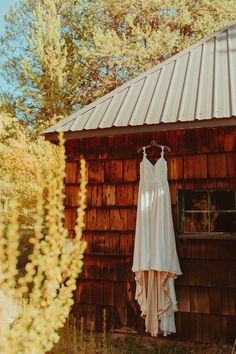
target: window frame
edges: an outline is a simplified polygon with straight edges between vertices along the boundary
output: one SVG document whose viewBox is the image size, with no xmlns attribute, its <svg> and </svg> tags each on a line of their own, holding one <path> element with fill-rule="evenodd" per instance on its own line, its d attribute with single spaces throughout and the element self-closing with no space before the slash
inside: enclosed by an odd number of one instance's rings
<svg viewBox="0 0 236 354">
<path fill-rule="evenodd" d="M 211 204 L 211 194 L 215 192 L 234 192 L 234 200 L 235 206 L 234 204 L 235 209 L 225 210 L 220 209 L 216 211 L 222 213 L 224 212 L 229 213 L 235 212 L 236 216 L 236 189 L 195 189 L 177 189 L 177 222 L 178 238 L 189 239 L 187 238 L 200 239 L 230 239 L 236 240 L 236 229 L 234 232 L 222 231 L 198 231 L 188 232 L 184 231 L 184 214 L 187 210 L 187 214 L 188 213 L 192 212 L 201 214 L 201 209 L 197 210 L 189 210 L 184 208 L 185 206 L 184 202 L 184 198 L 185 192 L 192 192 L 207 193 L 208 209 L 202 211 L 208 214 L 208 225 L 210 225 L 210 214 L 215 211 L 210 208 Z"/>
</svg>

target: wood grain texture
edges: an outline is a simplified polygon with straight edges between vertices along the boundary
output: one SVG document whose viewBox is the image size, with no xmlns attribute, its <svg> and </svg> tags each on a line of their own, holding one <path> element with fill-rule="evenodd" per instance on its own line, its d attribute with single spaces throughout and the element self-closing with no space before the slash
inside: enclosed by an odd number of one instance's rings
<svg viewBox="0 0 236 354">
<path fill-rule="evenodd" d="M 89 183 L 100 183 L 104 182 L 104 163 L 101 161 L 91 161 L 89 162 L 88 173 L 88 179 Z"/>
<path fill-rule="evenodd" d="M 179 180 L 183 178 L 183 157 L 181 156 L 175 156 L 168 158 L 168 176 L 169 180 Z"/>
<path fill-rule="evenodd" d="M 79 303 L 86 304 L 92 304 L 93 301 L 92 296 L 92 281 L 90 280 L 82 280 L 84 281 L 79 281 L 78 284 L 77 288 L 76 299 Z"/>
<path fill-rule="evenodd" d="M 122 255 L 129 256 L 133 256 L 134 242 L 134 233 L 132 232 L 126 232 L 124 233 L 120 233 L 120 239 L 119 246 L 120 246 L 119 250 L 119 254 Z"/>
<path fill-rule="evenodd" d="M 118 280 L 118 264 L 119 260 L 115 257 L 111 256 L 104 256 L 102 257 L 101 258 L 101 279 L 106 280 L 111 280 L 115 281 Z"/>
<path fill-rule="evenodd" d="M 113 306 L 114 304 L 114 281 L 103 281 L 103 304 L 105 305 L 109 305 Z"/>
<path fill-rule="evenodd" d="M 65 224 L 64 222 L 65 228 L 67 228 L 69 230 L 74 230 L 75 226 L 76 214 L 76 210 L 71 208 L 67 208 L 66 210 L 65 208 Z"/>
<path fill-rule="evenodd" d="M 97 215 L 96 230 L 109 230 L 110 223 L 110 219 L 109 210 L 103 209 L 97 209 Z"/>
<path fill-rule="evenodd" d="M 79 191 L 80 189 L 78 185 L 72 185 L 74 186 L 69 185 L 69 187 L 67 184 L 65 191 L 65 206 L 68 207 L 78 207 L 79 205 Z"/>
<path fill-rule="evenodd" d="M 96 329 L 101 329 L 103 309 L 107 310 L 108 317 L 107 325 L 114 329 L 129 325 L 144 332 L 144 322 L 140 317 L 139 306 L 134 299 L 135 293 L 134 275 L 131 270 L 134 244 L 139 182 L 139 164 L 143 154 L 137 154 L 137 148 L 148 143 L 153 139 L 171 147 L 171 153 L 166 153 L 165 157 L 168 162 L 168 175 L 175 229 L 178 234 L 178 190 L 219 189 L 236 189 L 236 128 L 222 128 L 186 130 L 147 133 L 128 136 L 105 137 L 93 139 L 71 140 L 66 143 L 67 160 L 66 167 L 66 196 L 65 225 L 70 233 L 70 237 L 74 237 L 73 229 L 75 224 L 77 202 L 76 195 L 79 189 L 79 158 L 85 157 L 88 167 L 88 186 L 87 195 L 88 207 L 86 211 L 86 226 L 82 236 L 88 244 L 85 254 L 83 273 L 79 277 L 76 295 L 75 311 L 79 316 L 84 315 L 86 326 L 90 326 L 92 320 L 96 322 Z M 176 339 L 209 342 L 233 342 L 235 336 L 236 318 L 236 242 L 232 240 L 180 239 L 176 238 L 177 248 L 183 273 L 175 282 L 179 311 L 175 316 L 177 330 Z M 150 159 L 157 160 L 160 152 L 157 148 L 148 152 Z"/>
<path fill-rule="evenodd" d="M 121 182 L 123 179 L 123 161 L 121 160 L 109 160 L 111 161 L 106 161 L 105 166 L 105 180 L 109 182 Z"/>
<path fill-rule="evenodd" d="M 113 183 L 112 185 L 104 184 L 103 187 L 103 205 L 106 206 L 111 206 L 116 204 L 115 191 L 115 186 Z"/>
<path fill-rule="evenodd" d="M 119 206 L 132 206 L 134 203 L 134 189 L 133 184 L 121 184 L 116 186 L 116 205 Z"/>
<path fill-rule="evenodd" d="M 87 208 L 86 214 L 87 218 L 86 227 L 87 230 L 96 230 L 97 228 L 97 209 L 95 208 L 89 208 L 88 210 Z"/>
<path fill-rule="evenodd" d="M 102 192 L 103 192 L 103 188 L 101 184 L 97 184 L 95 185 L 91 185 L 91 206 L 102 206 L 102 201 L 103 197 Z"/>
<path fill-rule="evenodd" d="M 236 152 L 232 152 L 234 153 L 228 153 L 227 156 L 227 175 L 232 178 L 232 177 L 236 177 Z"/>
<path fill-rule="evenodd" d="M 211 178 L 217 178 L 226 177 L 226 154 L 222 154 L 208 154 L 208 176 Z"/>
<path fill-rule="evenodd" d="M 124 181 L 127 182 L 133 182 L 137 180 L 137 160 L 125 160 L 124 163 Z"/>
<path fill-rule="evenodd" d="M 123 209 L 113 208 L 114 209 L 110 209 L 110 229 L 113 230 L 118 230 L 120 231 L 127 230 L 128 221 L 127 216 L 128 216 L 127 209 Z"/>
<path fill-rule="evenodd" d="M 92 303 L 96 305 L 102 305 L 104 301 L 103 296 L 103 281 L 101 280 L 93 280 L 92 285 Z"/>
<path fill-rule="evenodd" d="M 207 178 L 207 155 L 202 155 L 204 154 L 200 155 L 184 156 L 184 178 L 190 179 L 199 178 Z"/>
<path fill-rule="evenodd" d="M 77 162 L 66 162 L 66 176 L 65 183 L 68 184 L 72 184 L 76 183 L 77 164 L 75 163 Z"/>
</svg>

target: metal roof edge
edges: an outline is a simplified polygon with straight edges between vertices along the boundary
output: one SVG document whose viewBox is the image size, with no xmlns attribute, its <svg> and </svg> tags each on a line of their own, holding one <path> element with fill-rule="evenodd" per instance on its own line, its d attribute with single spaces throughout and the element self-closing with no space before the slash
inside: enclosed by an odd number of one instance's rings
<svg viewBox="0 0 236 354">
<path fill-rule="evenodd" d="M 133 126 L 120 127 L 116 127 L 99 129 L 76 131 L 70 131 L 64 132 L 64 137 L 66 140 L 79 139 L 91 138 L 111 136 L 135 134 L 155 132 L 162 131 L 169 131 L 185 129 L 210 128 L 232 126 L 236 126 L 236 117 L 234 116 L 229 118 L 216 118 L 205 120 L 197 120 L 185 122 L 162 123 L 158 124 Z M 45 135 L 45 139 L 50 141 L 53 143 L 58 143 L 58 132 L 51 132 L 46 134 Z"/>
</svg>

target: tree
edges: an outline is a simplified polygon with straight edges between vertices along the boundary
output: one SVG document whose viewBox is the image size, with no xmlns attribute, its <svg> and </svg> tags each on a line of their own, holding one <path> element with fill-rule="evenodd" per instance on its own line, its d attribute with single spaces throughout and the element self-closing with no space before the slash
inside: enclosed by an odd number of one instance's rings
<svg viewBox="0 0 236 354">
<path fill-rule="evenodd" d="M 5 34 L 1 39 L 1 47 L 4 60 L 3 73 L 8 82 L 14 85 L 16 111 L 17 117 L 30 126 L 37 127 L 48 125 L 51 118 L 58 119 L 68 114 L 80 104 L 80 93 L 77 88 L 84 85 L 87 67 L 80 54 L 81 38 L 87 36 L 83 26 L 85 20 L 83 15 L 85 11 L 81 0 L 40 0 L 36 2 L 32 0 L 23 0 L 18 2 L 17 6 L 11 8 L 9 13 L 6 17 L 7 25 Z M 86 15 L 89 17 L 89 10 Z"/>
<path fill-rule="evenodd" d="M 47 124 L 51 117 L 59 118 L 67 115 L 79 107 L 92 101 L 99 96 L 103 95 L 130 78 L 135 76 L 157 64 L 187 47 L 201 38 L 228 23 L 236 17 L 236 0 L 126 0 L 122 1 L 114 0 L 105 1 L 99 0 L 40 0 L 36 2 L 32 0 L 21 0 L 16 9 L 12 8 L 6 18 L 8 24 L 7 30 L 1 40 L 2 56 L 6 59 L 3 67 L 6 77 L 11 82 L 16 82 L 17 86 L 16 112 L 17 116 L 37 127 Z"/>
<path fill-rule="evenodd" d="M 85 52 L 85 57 L 87 54 L 88 59 L 93 56 L 98 58 L 102 56 L 106 65 L 104 77 L 104 86 L 103 91 L 107 91 L 107 86 L 111 85 L 118 78 L 123 81 L 153 67 L 169 57 L 181 51 L 208 34 L 210 34 L 236 18 L 236 2 L 233 0 L 166 0 L 144 0 L 134 1 L 126 0 L 121 2 L 117 0 L 111 0 L 102 2 L 102 13 L 101 20 L 98 27 L 95 23 L 93 30 L 94 47 L 88 48 Z"/>
</svg>

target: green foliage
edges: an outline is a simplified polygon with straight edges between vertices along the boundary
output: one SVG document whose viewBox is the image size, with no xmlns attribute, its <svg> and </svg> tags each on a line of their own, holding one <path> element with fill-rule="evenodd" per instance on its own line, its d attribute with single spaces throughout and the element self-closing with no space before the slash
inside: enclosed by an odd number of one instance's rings
<svg viewBox="0 0 236 354">
<path fill-rule="evenodd" d="M 144 0 L 134 1 L 126 0 L 121 2 L 116 0 L 111 0 L 102 2 L 104 15 L 101 19 L 99 26 L 95 25 L 93 31 L 94 44 L 96 45 L 87 51 L 88 55 L 101 56 L 105 58 L 107 67 L 111 69 L 107 74 L 111 81 L 115 75 L 119 74 L 119 71 L 126 76 L 132 76 L 153 66 L 159 63 L 168 57 L 175 54 L 205 36 L 220 28 L 236 18 L 236 2 L 233 0 L 213 0 L 215 1 L 201 0 L 196 1 L 190 0 Z"/>
<path fill-rule="evenodd" d="M 83 10 L 80 0 L 41 0 L 37 1 L 29 0 L 22 0 L 13 6 L 6 17 L 7 25 L 5 34 L 1 39 L 1 52 L 4 59 L 3 74 L 8 81 L 14 87 L 16 94 L 15 100 L 17 116 L 26 121 L 31 126 L 39 128 L 41 124 L 45 126 L 51 118 L 59 119 L 70 112 L 80 101 L 80 95 L 77 91 L 85 72 L 86 65 L 83 64 L 80 52 L 81 37 L 84 33 L 81 20 Z"/>
<path fill-rule="evenodd" d="M 150 68 L 176 53 L 187 47 L 201 38 L 228 23 L 236 18 L 236 0 L 125 0 L 121 1 L 115 0 L 104 1 L 100 0 L 20 0 L 11 9 L 6 17 L 7 25 L 5 34 L 1 38 L 0 47 L 4 64 L 1 71 L 15 90 L 15 98 L 10 100 L 16 110 L 16 115 L 35 127 L 42 129 L 53 116 L 56 120 L 67 115 L 77 108 L 92 101 L 99 96 L 103 95 L 130 78 Z"/>
<path fill-rule="evenodd" d="M 21 240 L 20 249 L 22 253 L 21 261 L 25 259 L 25 253 L 29 252 L 28 240 L 32 235 L 34 228 L 34 215 L 36 211 L 36 205 L 37 195 L 42 188 L 45 198 L 47 194 L 47 184 L 46 179 L 49 169 L 52 169 L 53 175 L 57 174 L 56 162 L 59 158 L 60 150 L 58 147 L 44 141 L 43 137 L 35 138 L 33 134 L 20 123 L 18 119 L 13 117 L 8 113 L 0 113 L 0 162 L 1 168 L 0 191 L 0 201 L 3 205 L 4 214 L 8 215 L 9 209 L 9 202 L 14 199 L 18 205 Z M 40 169 L 41 175 L 40 180 L 37 176 Z"/>
</svg>

